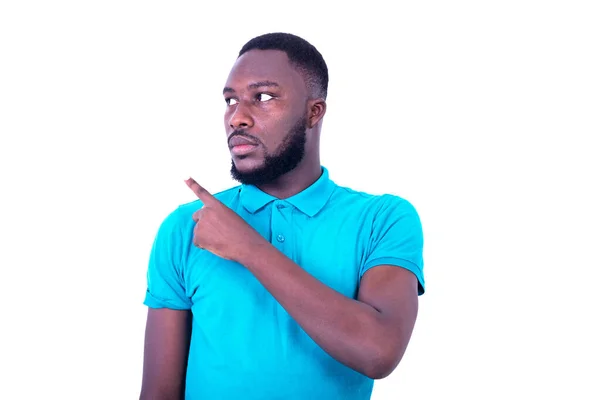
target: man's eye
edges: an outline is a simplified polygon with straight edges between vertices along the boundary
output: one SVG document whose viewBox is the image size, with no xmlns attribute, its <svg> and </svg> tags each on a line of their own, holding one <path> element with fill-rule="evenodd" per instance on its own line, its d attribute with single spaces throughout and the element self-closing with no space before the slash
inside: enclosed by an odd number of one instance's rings
<svg viewBox="0 0 600 400">
<path fill-rule="evenodd" d="M 233 105 L 237 104 L 237 100 L 232 98 L 228 98 L 226 100 L 225 98 L 225 102 L 228 104 L 226 105 Z"/>
<path fill-rule="evenodd" d="M 273 98 L 274 97 L 270 95 L 265 93 L 259 93 L 257 96 L 257 100 L 262 101 L 260 102 L 267 101 Z"/>
</svg>

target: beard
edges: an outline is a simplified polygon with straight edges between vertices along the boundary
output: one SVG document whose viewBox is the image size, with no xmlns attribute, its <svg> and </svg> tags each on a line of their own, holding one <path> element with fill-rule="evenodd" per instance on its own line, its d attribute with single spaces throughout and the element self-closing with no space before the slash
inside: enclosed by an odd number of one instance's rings
<svg viewBox="0 0 600 400">
<path fill-rule="evenodd" d="M 294 126 L 290 130 L 277 150 L 272 154 L 267 154 L 264 159 L 263 165 L 253 170 L 245 172 L 239 171 L 232 160 L 230 173 L 233 179 L 243 184 L 252 185 L 260 185 L 272 182 L 297 167 L 299 163 L 303 160 L 305 153 L 306 134 L 307 122 L 307 118 L 300 118 Z"/>
</svg>

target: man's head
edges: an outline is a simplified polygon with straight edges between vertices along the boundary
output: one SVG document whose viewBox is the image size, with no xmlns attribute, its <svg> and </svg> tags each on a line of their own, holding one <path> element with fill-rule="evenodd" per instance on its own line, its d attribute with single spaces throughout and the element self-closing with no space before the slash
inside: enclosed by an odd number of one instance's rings
<svg viewBox="0 0 600 400">
<path fill-rule="evenodd" d="M 224 119 L 228 142 L 232 156 L 232 177 L 243 183 L 258 185 L 271 182 L 302 164 L 319 162 L 318 148 L 320 125 L 326 108 L 325 99 L 327 95 L 328 77 L 327 67 L 321 55 L 314 46 L 294 35 L 282 33 L 274 33 L 256 37 L 244 45 L 229 75 L 223 92 L 227 105 Z"/>
</svg>

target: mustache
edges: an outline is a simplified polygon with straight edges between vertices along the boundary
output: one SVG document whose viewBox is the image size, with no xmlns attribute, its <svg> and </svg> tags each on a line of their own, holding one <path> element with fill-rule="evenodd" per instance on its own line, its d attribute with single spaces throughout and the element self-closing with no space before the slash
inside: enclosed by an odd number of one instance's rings
<svg viewBox="0 0 600 400">
<path fill-rule="evenodd" d="M 254 136 L 249 134 L 243 130 L 234 130 L 228 138 L 228 145 L 232 139 L 237 136 L 244 137 L 260 145 L 262 145 L 262 141 L 258 138 Z"/>
</svg>

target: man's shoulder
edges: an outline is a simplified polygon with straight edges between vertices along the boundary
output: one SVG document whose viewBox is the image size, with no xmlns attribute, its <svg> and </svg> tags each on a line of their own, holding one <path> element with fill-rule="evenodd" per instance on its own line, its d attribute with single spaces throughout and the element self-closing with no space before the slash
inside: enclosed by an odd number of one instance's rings
<svg viewBox="0 0 600 400">
<path fill-rule="evenodd" d="M 353 188 L 337 185 L 334 191 L 331 199 L 334 206 L 340 206 L 344 204 L 350 207 L 364 209 L 366 208 L 378 211 L 382 209 L 392 207 L 397 208 L 397 207 L 410 209 L 414 209 L 413 205 L 405 198 L 395 194 L 389 193 L 376 193 L 357 190 Z"/>
</svg>

